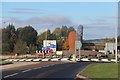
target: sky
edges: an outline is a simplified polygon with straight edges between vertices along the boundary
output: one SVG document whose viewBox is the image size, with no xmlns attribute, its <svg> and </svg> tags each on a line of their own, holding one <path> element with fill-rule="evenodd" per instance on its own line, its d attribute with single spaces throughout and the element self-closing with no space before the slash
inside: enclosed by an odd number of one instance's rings
<svg viewBox="0 0 120 80">
<path fill-rule="evenodd" d="M 116 18 L 117 12 L 117 7 L 116 2 L 2 2 L 2 20 L 4 24 L 3 23 L 2 27 L 6 27 L 9 23 L 14 24 L 16 28 L 23 27 L 27 25 L 31 25 L 36 29 L 39 34 L 48 29 L 54 30 L 57 27 L 61 27 L 62 25 L 73 26 L 76 30 L 78 25 L 83 25 L 83 38 L 87 40 L 90 39 L 99 39 L 104 38 L 115 37 Z"/>
</svg>

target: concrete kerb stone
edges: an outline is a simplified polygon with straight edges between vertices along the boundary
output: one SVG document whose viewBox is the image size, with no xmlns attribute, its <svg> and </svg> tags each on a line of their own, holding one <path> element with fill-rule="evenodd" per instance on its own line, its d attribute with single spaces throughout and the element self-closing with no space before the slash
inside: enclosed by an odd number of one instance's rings
<svg viewBox="0 0 120 80">
<path fill-rule="evenodd" d="M 72 59 L 66 58 L 60 58 L 62 59 L 58 58 L 52 58 L 54 59 L 46 58 L 44 59 L 40 58 L 36 59 L 32 58 L 30 59 L 8 59 L 5 61 L 11 61 L 16 62 L 21 61 L 19 62 L 24 62 L 29 61 L 27 62 L 32 61 L 72 61 Z M 77 59 L 76 57 L 76 61 L 78 62 L 82 61 L 89 62 L 89 61 L 94 62 L 116 62 L 116 60 L 114 59 L 109 59 L 111 60 L 107 59 L 101 59 L 101 60 L 93 58 L 89 60 L 88 58 Z M 120 62 L 119 60 L 118 62 Z"/>
<path fill-rule="evenodd" d="M 13 61 L 15 59 L 6 59 L 8 60 L 4 60 L 7 61 Z"/>
<path fill-rule="evenodd" d="M 48 58 L 44 59 L 40 60 L 42 61 L 50 61 L 50 59 Z"/>
<path fill-rule="evenodd" d="M 92 60 L 91 58 L 91 61 L 95 61 L 96 62 L 100 60 L 98 59 L 93 58 Z"/>
<path fill-rule="evenodd" d="M 12 61 L 16 61 L 16 62 L 20 60 L 21 59 L 15 59 Z"/>
<path fill-rule="evenodd" d="M 50 60 L 52 61 L 59 61 L 60 58 L 54 58 L 52 59 Z"/>
<path fill-rule="evenodd" d="M 90 66 L 89 64 L 88 66 L 87 66 L 81 71 L 76 75 L 76 79 L 77 78 L 81 80 L 92 80 L 90 79 L 89 78 L 84 76 L 80 74 L 82 72 Z"/>
<path fill-rule="evenodd" d="M 69 58 L 62 58 L 61 61 L 68 61 Z"/>
<path fill-rule="evenodd" d="M 81 61 L 91 61 L 87 58 L 82 58 Z"/>
<path fill-rule="evenodd" d="M 18 60 L 21 62 L 25 61 L 27 59 L 20 59 L 22 60 Z"/>
<path fill-rule="evenodd" d="M 79 78 L 81 80 L 92 80 L 86 77 L 78 74 L 76 76 L 77 80 Z"/>
<path fill-rule="evenodd" d="M 27 59 L 24 61 L 29 61 L 27 62 L 32 61 L 33 61 L 33 59 Z"/>
<path fill-rule="evenodd" d="M 37 58 L 39 59 L 33 59 L 33 62 L 37 62 L 42 60 L 42 58 Z"/>
</svg>

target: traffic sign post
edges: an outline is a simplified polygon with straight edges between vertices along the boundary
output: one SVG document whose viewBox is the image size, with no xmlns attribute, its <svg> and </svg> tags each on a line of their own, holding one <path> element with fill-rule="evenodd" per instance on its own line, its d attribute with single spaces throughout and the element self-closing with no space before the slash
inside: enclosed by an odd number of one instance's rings
<svg viewBox="0 0 120 80">
<path fill-rule="evenodd" d="M 75 52 L 76 54 L 76 49 L 78 49 L 79 51 L 79 59 L 81 57 L 80 50 L 81 49 L 82 45 L 81 41 L 75 41 Z"/>
<path fill-rule="evenodd" d="M 79 49 L 79 60 L 81 56 L 80 53 L 80 47 Z"/>
</svg>

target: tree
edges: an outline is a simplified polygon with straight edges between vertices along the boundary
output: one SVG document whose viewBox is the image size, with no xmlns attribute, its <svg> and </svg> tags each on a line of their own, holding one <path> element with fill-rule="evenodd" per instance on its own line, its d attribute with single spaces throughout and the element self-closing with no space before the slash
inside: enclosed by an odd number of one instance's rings
<svg viewBox="0 0 120 80">
<path fill-rule="evenodd" d="M 75 50 L 75 46 L 76 36 L 76 32 L 73 31 L 69 33 L 68 39 L 69 45 L 69 49 L 70 51 L 74 51 Z"/>
<path fill-rule="evenodd" d="M 75 29 L 73 27 L 69 27 L 68 30 L 68 35 L 71 31 L 75 31 Z"/>
<path fill-rule="evenodd" d="M 6 29 L 5 27 L 3 30 L 2 28 L 2 43 L 5 43 L 10 42 L 10 37 L 9 33 Z"/>
<path fill-rule="evenodd" d="M 5 45 L 2 45 L 3 49 L 3 52 L 13 52 L 14 48 L 14 45 L 16 41 L 17 37 L 16 31 L 14 25 L 10 24 L 6 27 L 7 28 L 2 29 L 2 43 Z M 5 50 L 5 48 L 6 48 L 6 49 Z"/>
<path fill-rule="evenodd" d="M 15 26 L 11 24 L 8 24 L 10 25 L 6 28 L 10 34 L 9 33 L 10 37 L 10 41 L 14 44 L 16 41 L 17 36 Z"/>
<path fill-rule="evenodd" d="M 69 50 L 69 45 L 68 40 L 67 38 L 63 45 L 63 49 L 65 50 Z"/>
<path fill-rule="evenodd" d="M 37 49 L 37 45 L 30 45 L 30 51 L 31 53 L 35 53 L 35 52 Z"/>
<path fill-rule="evenodd" d="M 61 39 L 56 41 L 57 45 L 57 50 L 62 50 L 63 42 Z"/>
<path fill-rule="evenodd" d="M 56 35 L 52 33 L 50 35 L 50 40 L 56 40 Z"/>
<path fill-rule="evenodd" d="M 23 28 L 19 28 L 17 29 L 18 39 L 20 39 L 25 42 L 28 44 L 26 45 L 35 44 L 36 43 L 37 37 L 37 31 L 31 26 L 26 26 Z"/>
<path fill-rule="evenodd" d="M 40 48 L 42 48 L 43 43 L 43 39 L 44 41 L 46 39 L 46 35 L 47 35 L 47 40 L 57 40 L 57 50 L 62 50 L 62 48 L 65 49 L 63 48 L 67 49 L 68 49 L 67 43 L 68 44 L 66 40 L 67 40 L 68 34 L 69 32 L 74 31 L 76 30 L 72 27 L 67 28 L 67 26 L 62 26 L 62 28 L 56 27 L 58 28 L 54 28 L 56 29 L 51 33 L 51 32 L 49 29 L 46 33 L 46 31 L 42 33 L 38 36 L 37 43 L 38 43 Z M 65 47 L 63 47 L 63 46 L 64 46 Z"/>
<path fill-rule="evenodd" d="M 51 37 L 50 38 L 51 34 L 51 31 L 49 29 L 46 31 L 47 37 L 48 41 Z"/>
<path fill-rule="evenodd" d="M 2 51 L 2 29 L 0 29 L 0 54 Z"/>
<path fill-rule="evenodd" d="M 67 26 L 62 26 L 61 30 L 62 36 L 62 37 L 66 37 L 64 38 L 68 37 L 68 30 Z"/>
<path fill-rule="evenodd" d="M 14 52 L 22 54 L 25 53 L 26 46 L 27 46 L 26 42 L 22 41 L 23 40 L 18 40 L 15 45 Z"/>
<path fill-rule="evenodd" d="M 46 32 L 44 32 L 39 35 L 38 36 L 37 41 L 39 49 L 40 48 L 42 48 L 43 42 L 44 39 L 45 41 L 46 37 Z"/>
<path fill-rule="evenodd" d="M 56 28 L 53 32 L 53 34 L 57 37 L 55 38 L 60 39 L 62 35 L 61 33 L 61 29 L 60 28 Z"/>
<path fill-rule="evenodd" d="M 8 43 L 2 43 L 2 53 L 9 52 L 10 52 L 10 44 Z"/>
</svg>

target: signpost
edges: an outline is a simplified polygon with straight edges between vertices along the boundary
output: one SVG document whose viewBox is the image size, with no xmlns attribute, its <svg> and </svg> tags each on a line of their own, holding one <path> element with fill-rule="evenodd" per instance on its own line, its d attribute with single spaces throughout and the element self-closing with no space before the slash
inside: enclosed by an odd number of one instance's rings
<svg viewBox="0 0 120 80">
<path fill-rule="evenodd" d="M 75 42 L 75 52 L 76 54 L 76 49 L 78 49 L 79 51 L 79 59 L 81 57 L 80 52 L 81 47 L 82 47 L 83 34 L 83 26 L 81 25 L 79 25 L 77 29 L 76 34 L 77 38 Z"/>
<path fill-rule="evenodd" d="M 47 49 L 48 48 L 52 49 L 54 53 L 55 51 L 56 53 L 56 40 L 44 40 L 43 43 L 43 47 Z"/>
<path fill-rule="evenodd" d="M 81 57 L 80 52 L 80 48 L 81 50 L 82 45 L 81 41 L 75 41 L 75 53 L 77 48 L 79 51 L 79 59 Z"/>
</svg>

